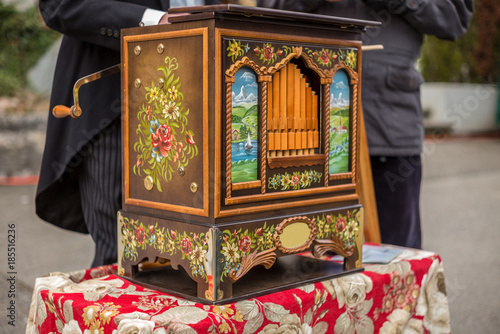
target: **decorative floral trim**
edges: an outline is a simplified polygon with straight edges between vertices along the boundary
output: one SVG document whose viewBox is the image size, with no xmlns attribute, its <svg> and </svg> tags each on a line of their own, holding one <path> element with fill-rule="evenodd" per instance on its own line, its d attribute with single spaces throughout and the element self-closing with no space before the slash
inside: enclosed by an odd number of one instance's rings
<svg viewBox="0 0 500 334">
<path fill-rule="evenodd" d="M 356 69 L 357 63 L 357 53 L 353 50 L 346 50 L 340 49 L 336 51 L 329 49 L 323 48 L 320 50 L 313 50 L 309 48 L 305 48 L 305 52 L 319 65 L 323 67 L 331 67 L 336 61 L 341 60 L 345 61 L 346 64 L 353 69 Z"/>
<path fill-rule="evenodd" d="M 144 173 L 147 177 L 151 177 L 153 185 L 157 187 L 158 191 L 162 192 L 160 180 L 170 181 L 174 170 L 174 165 L 177 165 L 177 169 L 186 167 L 191 159 L 198 155 L 198 149 L 195 143 L 193 131 L 187 129 L 189 110 L 183 107 L 184 96 L 180 89 L 181 85 L 180 78 L 173 73 L 178 69 L 177 59 L 166 56 L 165 65 L 158 68 L 163 74 L 163 86 L 156 86 L 153 82 L 150 87 L 145 87 L 146 93 L 146 104 L 142 105 L 137 115 L 139 122 L 136 132 L 139 137 L 138 141 L 134 143 L 134 151 L 138 154 L 133 170 L 135 175 L 140 176 Z"/>
<path fill-rule="evenodd" d="M 285 46 L 282 47 L 282 49 L 278 48 L 275 53 L 275 47 L 270 43 L 263 43 L 262 47 L 258 46 L 253 49 L 254 53 L 258 55 L 260 60 L 264 63 L 271 64 L 275 63 L 278 59 L 280 57 L 284 54 L 285 58 L 292 50 L 292 48 Z"/>
<path fill-rule="evenodd" d="M 292 189 L 297 190 L 302 188 L 306 188 L 310 187 L 314 183 L 321 183 L 323 173 L 318 172 L 313 170 L 306 171 L 300 172 L 293 172 L 293 174 L 289 174 L 286 172 L 283 174 L 276 174 L 269 178 L 268 183 L 268 187 L 271 189 L 277 189 L 281 186 L 281 190 L 285 190 Z"/>
<path fill-rule="evenodd" d="M 263 226 L 251 231 L 248 230 L 242 231 L 242 229 L 232 231 L 228 230 L 223 230 L 223 241 L 221 244 L 221 250 L 225 259 L 225 263 L 222 276 L 227 276 L 231 270 L 238 271 L 241 265 L 242 258 L 252 252 L 259 252 L 270 249 L 274 247 L 274 235 L 277 228 L 273 225 L 268 226 L 266 221 Z"/>
<path fill-rule="evenodd" d="M 154 225 L 146 225 L 136 220 L 124 217 L 120 223 L 121 227 L 122 239 L 125 245 L 122 257 L 133 261 L 137 260 L 138 254 L 138 249 L 144 250 L 150 246 L 157 250 L 162 254 L 172 256 L 181 251 L 182 256 L 182 260 L 187 259 L 189 260 L 191 271 L 193 276 L 199 276 L 207 280 L 206 272 L 203 261 L 208 250 L 208 245 L 205 238 L 205 233 L 197 234 L 193 232 L 187 234 L 185 231 L 181 233 L 176 230 L 163 227 L 158 229 L 158 222 Z"/>
<path fill-rule="evenodd" d="M 359 228 L 359 212 L 357 209 L 352 211 L 347 211 L 346 215 L 340 214 L 335 215 L 331 214 L 324 214 L 313 217 L 312 222 L 316 224 L 317 230 L 317 239 L 336 239 L 342 242 L 344 249 L 355 246 L 356 242 L 355 238 Z"/>
<path fill-rule="evenodd" d="M 229 45 L 226 50 L 228 51 L 227 57 L 231 57 L 231 58 L 233 62 L 239 57 L 243 55 L 249 51 L 250 47 L 248 43 L 246 45 L 242 45 L 241 41 L 233 39 L 233 41 L 229 43 Z"/>
</svg>

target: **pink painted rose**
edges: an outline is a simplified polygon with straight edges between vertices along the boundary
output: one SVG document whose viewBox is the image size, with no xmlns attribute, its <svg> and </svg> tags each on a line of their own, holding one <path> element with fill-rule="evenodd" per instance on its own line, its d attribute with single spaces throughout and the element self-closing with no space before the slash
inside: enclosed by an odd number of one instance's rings
<svg viewBox="0 0 500 334">
<path fill-rule="evenodd" d="M 330 61 L 330 56 L 328 51 L 327 50 L 323 50 L 322 52 L 321 50 L 321 54 L 320 58 L 323 64 L 328 64 Z"/>
<path fill-rule="evenodd" d="M 238 243 L 239 250 L 243 252 L 248 252 L 250 251 L 250 247 L 252 243 L 250 238 L 247 236 L 242 236 Z"/>
<path fill-rule="evenodd" d="M 155 133 L 152 134 L 152 143 L 153 147 L 158 149 L 162 157 L 167 157 L 169 152 L 172 147 L 173 137 L 170 127 L 165 124 L 163 124 L 157 128 Z"/>
<path fill-rule="evenodd" d="M 183 238 L 180 243 L 181 247 L 181 251 L 186 255 L 191 253 L 192 249 L 192 244 L 187 237 L 185 238 Z"/>
<path fill-rule="evenodd" d="M 344 231 L 346 225 L 346 221 L 342 218 L 338 218 L 336 222 L 336 229 L 339 233 L 340 232 Z"/>
<path fill-rule="evenodd" d="M 145 238 L 145 232 L 143 228 L 141 227 L 140 227 L 136 229 L 135 234 L 135 238 L 138 243 L 141 244 L 144 242 Z"/>
<path fill-rule="evenodd" d="M 274 52 L 272 47 L 267 45 L 265 46 L 264 47 L 262 53 L 263 57 L 267 60 L 271 60 L 273 57 Z"/>
</svg>

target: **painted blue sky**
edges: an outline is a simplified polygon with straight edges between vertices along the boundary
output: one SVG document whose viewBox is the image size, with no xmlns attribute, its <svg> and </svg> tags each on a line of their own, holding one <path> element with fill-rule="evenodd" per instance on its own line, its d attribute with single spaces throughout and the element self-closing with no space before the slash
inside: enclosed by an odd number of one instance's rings
<svg viewBox="0 0 500 334">
<path fill-rule="evenodd" d="M 338 70 L 334 76 L 330 92 L 332 96 L 332 94 L 335 99 L 334 101 L 330 95 L 331 104 L 335 102 L 335 100 L 339 99 L 340 93 L 342 94 L 342 99 L 349 103 L 350 99 L 350 92 L 347 75 L 346 75 L 345 71 L 341 70 Z"/>
<path fill-rule="evenodd" d="M 237 95 L 241 92 L 241 87 L 244 86 L 246 91 L 247 95 L 253 94 L 254 96 L 258 96 L 257 92 L 258 86 L 256 77 L 253 71 L 249 68 L 243 67 L 237 73 L 235 82 L 232 87 L 232 91 Z"/>
</svg>

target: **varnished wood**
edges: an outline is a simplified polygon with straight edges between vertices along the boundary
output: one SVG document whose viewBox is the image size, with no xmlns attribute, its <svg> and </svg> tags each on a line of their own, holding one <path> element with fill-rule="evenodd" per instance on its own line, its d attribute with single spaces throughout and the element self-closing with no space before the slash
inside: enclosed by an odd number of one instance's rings
<svg viewBox="0 0 500 334">
<path fill-rule="evenodd" d="M 123 158 L 124 164 L 124 186 L 123 204 L 163 210 L 167 210 L 175 212 L 184 212 L 195 215 L 209 217 L 209 189 L 208 184 L 209 172 L 208 168 L 209 160 L 209 145 L 204 145 L 202 149 L 203 153 L 203 183 L 207 185 L 203 187 L 203 209 L 199 209 L 187 206 L 171 204 L 136 198 L 132 198 L 130 192 L 130 174 L 128 166 L 130 165 L 130 153 L 128 149 L 130 142 L 129 123 L 130 115 L 128 98 L 124 98 L 123 108 L 122 106 L 124 132 L 123 139 L 125 149 Z M 128 78 L 129 67 L 128 66 L 130 60 L 128 55 L 130 51 L 129 46 L 130 43 L 143 41 L 166 40 L 174 38 L 201 36 L 202 40 L 203 86 L 202 97 L 203 112 L 202 110 L 203 135 L 204 142 L 208 143 L 209 134 L 208 121 L 208 33 L 208 28 L 204 27 L 195 29 L 179 31 L 171 31 L 138 35 L 123 36 L 123 54 L 124 64 L 122 67 L 124 86 L 124 96 L 127 97 L 131 94 L 129 90 L 130 82 Z"/>
<path fill-rule="evenodd" d="M 128 250 L 123 245 L 121 252 L 126 274 L 137 278 L 142 275 L 135 266 L 143 259 L 168 259 L 173 268 L 181 267 L 196 284 L 187 288 L 198 300 L 216 303 L 281 288 L 287 284 L 305 283 L 302 279 L 294 278 L 274 282 L 271 288 L 248 280 L 254 271 L 284 269 L 279 263 L 284 255 L 312 249 L 317 236 L 334 242 L 335 220 L 352 214 L 358 230 L 362 230 L 363 223 L 360 217 L 358 173 L 357 107 L 360 66 L 350 69 L 338 59 L 347 51 L 354 52 L 360 56 L 361 32 L 357 27 L 358 21 L 346 19 L 347 25 L 331 27 L 318 21 L 327 18 L 281 20 L 270 11 L 260 16 L 253 12 L 246 16 L 239 14 L 240 8 L 217 7 L 211 12 L 204 8 L 187 18 L 182 18 L 168 26 L 133 28 L 122 34 L 141 41 L 146 36 L 168 40 L 164 53 L 155 47 L 157 43 L 141 44 L 143 49 L 156 57 L 135 59 L 133 45 L 128 50 L 127 64 L 137 59 L 137 65 L 129 78 L 124 76 L 126 90 L 133 90 L 135 78 L 150 78 L 158 67 L 158 62 L 168 56 L 180 60 L 182 91 L 189 113 L 181 116 L 189 119 L 189 131 L 186 142 L 190 144 L 194 133 L 204 157 L 198 155 L 186 171 L 181 169 L 166 193 L 150 192 L 149 183 L 141 184 L 141 178 L 127 176 L 123 184 L 136 198 L 125 197 L 121 231 Z M 336 70 L 346 68 L 352 91 L 351 95 L 349 161 L 350 172 L 328 175 L 329 131 L 329 88 Z M 127 145 L 124 152 L 126 173 L 135 173 L 148 149 L 155 152 L 154 148 L 139 146 L 143 153 L 142 160 L 129 161 L 136 148 L 129 148 L 139 139 L 132 133 L 126 133 Z M 232 150 L 234 126 L 251 128 L 252 151 Z M 344 236 L 339 250 L 350 258 L 343 263 L 353 272 L 361 266 L 361 250 L 357 247 L 353 253 L 341 245 L 354 243 L 351 236 Z M 137 121 L 136 108 L 142 103 L 145 91 L 135 90 L 127 108 L 134 108 L 123 115 L 131 121 L 123 129 L 132 132 Z M 174 290 L 183 292 L 182 280 L 174 280 L 170 271 L 165 278 L 154 274 L 140 284 L 162 285 L 161 281 L 171 281 Z M 245 99 L 233 99 L 243 85 L 248 83 Z M 207 31 L 203 38 L 183 38 L 200 29 Z M 313 275 L 316 280 L 328 277 L 328 269 L 321 267 L 324 271 Z M 231 173 L 242 175 L 245 182 L 232 182 Z M 326 63 L 319 53 L 322 49 L 329 53 L 331 62 Z M 143 124 L 149 125 L 142 107 L 139 119 Z M 154 59 L 150 69 L 143 70 L 146 59 Z M 228 253 L 237 250 L 239 259 L 228 259 Z M 327 242 L 315 248 L 333 250 L 332 246 Z M 306 239 L 303 221 L 307 221 L 310 232 Z M 153 131 L 143 127 L 141 136 Z M 155 118 L 168 126 L 173 123 L 162 121 L 155 113 Z M 287 222 L 300 222 L 292 227 L 286 227 Z M 186 180 L 197 184 L 185 188 Z M 191 53 L 179 56 L 186 47 Z M 164 104 L 173 99 L 171 95 L 165 98 Z M 265 281 L 273 280 L 266 272 Z M 258 98 L 249 100 L 250 92 Z M 233 271 L 227 264 L 234 262 Z M 166 86 L 160 93 L 167 94 Z M 338 273 L 349 272 L 342 268 Z M 158 243 L 151 241 L 155 235 Z M 255 75 L 247 75 L 247 69 Z M 298 234 L 304 238 L 293 238 Z"/>
<path fill-rule="evenodd" d="M 278 168 L 297 167 L 319 165 L 324 165 L 325 161 L 324 155 L 320 154 L 312 154 L 306 155 L 300 157 L 299 161 L 296 156 L 280 157 L 268 157 L 268 164 L 270 169 Z"/>
<path fill-rule="evenodd" d="M 261 186 L 261 180 L 255 180 L 257 181 L 240 182 L 236 183 L 232 183 L 232 190 L 239 190 L 256 188 L 260 188 Z"/>
<path fill-rule="evenodd" d="M 364 218 L 364 230 L 365 242 L 381 243 L 381 239 L 375 195 L 370 159 L 368 151 L 368 146 L 362 108 L 359 112 L 360 116 L 359 128 L 360 136 L 360 156 L 359 160 L 360 166 L 360 180 L 359 184 L 360 196 L 360 202 L 363 206 L 365 211 Z"/>
<path fill-rule="evenodd" d="M 224 217 L 235 216 L 258 212 L 260 213 L 283 209 L 302 207 L 310 205 L 310 206 L 331 203 L 354 201 L 359 200 L 359 196 L 355 193 L 350 195 L 304 200 L 299 201 L 301 202 L 294 202 L 274 204 L 260 205 L 257 204 L 252 207 L 247 207 L 235 209 L 229 209 L 221 210 L 216 213 L 216 217 Z M 252 202 L 258 202 L 268 200 L 283 198 L 283 197 L 288 198 L 294 196 L 294 194 L 289 195 L 288 192 L 285 196 L 281 196 L 277 193 L 267 193 L 262 199 L 256 200 L 250 196 L 245 197 L 243 196 L 236 198 L 227 199 L 226 204 L 231 205 Z M 333 187 L 339 192 L 339 188 L 346 190 L 350 190 L 356 187 L 353 185 L 345 185 Z M 296 190 L 300 194 L 295 194 L 295 196 L 302 195 L 300 196 L 315 194 L 308 190 Z M 334 192 L 333 188 L 332 190 L 324 191 L 321 193 Z"/>
</svg>

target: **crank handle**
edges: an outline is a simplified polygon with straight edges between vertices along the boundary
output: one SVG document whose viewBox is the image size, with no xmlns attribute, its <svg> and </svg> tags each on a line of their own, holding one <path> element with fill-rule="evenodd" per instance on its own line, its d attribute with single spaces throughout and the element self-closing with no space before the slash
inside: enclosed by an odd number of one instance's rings
<svg viewBox="0 0 500 334">
<path fill-rule="evenodd" d="M 121 64 L 117 64 L 112 66 L 105 69 L 81 78 L 77 80 L 73 88 L 73 92 L 74 104 L 72 107 L 67 107 L 62 105 L 58 105 L 53 108 L 52 113 L 56 118 L 63 118 L 69 116 L 76 118 L 80 117 L 82 113 L 81 107 L 80 109 L 78 92 L 81 86 L 85 84 L 99 79 L 119 72 L 121 71 Z"/>
</svg>

